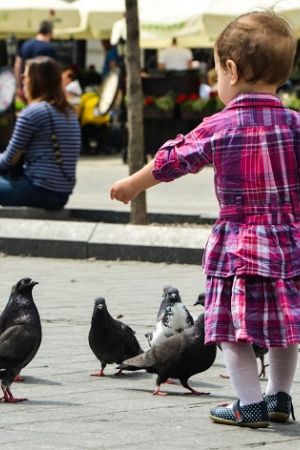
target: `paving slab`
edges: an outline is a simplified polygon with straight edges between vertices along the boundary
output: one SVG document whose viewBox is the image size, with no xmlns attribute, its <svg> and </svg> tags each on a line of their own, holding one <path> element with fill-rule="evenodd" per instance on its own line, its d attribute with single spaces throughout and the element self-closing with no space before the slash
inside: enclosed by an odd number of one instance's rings
<svg viewBox="0 0 300 450">
<path fill-rule="evenodd" d="M 229 380 L 219 376 L 226 372 L 221 351 L 218 351 L 215 363 L 207 372 L 190 377 L 190 385 L 199 390 L 210 392 L 210 396 L 197 396 L 188 394 L 180 384 L 162 386 L 162 390 L 168 393 L 166 397 L 153 396 L 155 377 L 143 371 L 116 377 L 116 365 L 112 364 L 105 369 L 106 376 L 101 378 L 91 377 L 92 373 L 99 371 L 100 364 L 89 347 L 88 339 L 94 299 L 99 296 L 103 296 L 113 317 L 122 314 L 122 321 L 133 328 L 142 347 L 146 350 L 148 345 L 144 334 L 153 328 L 161 298 L 162 287 L 166 284 L 172 284 L 178 288 L 184 303 L 194 316 L 204 311 L 201 306 L 193 306 L 199 293 L 204 290 L 205 277 L 200 267 L 196 265 L 173 264 L 125 261 L 110 261 L 8 256 L 1 255 L 0 260 L 1 267 L 0 288 L 0 311 L 4 308 L 12 285 L 23 276 L 29 276 L 40 283 L 34 287 L 33 295 L 41 316 L 43 335 L 41 347 L 33 361 L 22 371 L 23 383 L 12 383 L 13 395 L 29 398 L 27 402 L 12 404 L 0 403 L 1 414 L 0 425 L 2 447 L 6 450 L 21 448 L 35 450 L 97 450 L 101 449 L 136 450 L 168 450 L 173 449 L 210 450 L 262 448 L 273 450 L 286 450 L 300 446 L 300 367 L 298 363 L 292 394 L 297 422 L 289 420 L 287 424 L 272 424 L 269 428 L 254 430 L 213 423 L 208 416 L 209 410 L 217 404 L 234 401 L 236 397 Z M 268 367 L 265 378 L 260 380 L 263 391 L 267 385 Z"/>
<path fill-rule="evenodd" d="M 0 252 L 12 255 L 25 255 L 68 258 L 94 258 L 106 260 L 112 259 L 191 264 L 200 264 L 206 241 L 216 216 L 218 208 L 213 189 L 213 168 L 205 168 L 199 176 L 192 175 L 176 181 L 156 186 L 147 192 L 149 226 L 130 226 L 130 206 L 109 199 L 109 189 L 115 181 L 128 175 L 128 166 L 123 163 L 119 155 L 103 157 L 83 157 L 79 160 L 77 174 L 77 183 L 68 203 L 64 209 L 57 211 L 33 208 L 0 207 Z"/>
</svg>

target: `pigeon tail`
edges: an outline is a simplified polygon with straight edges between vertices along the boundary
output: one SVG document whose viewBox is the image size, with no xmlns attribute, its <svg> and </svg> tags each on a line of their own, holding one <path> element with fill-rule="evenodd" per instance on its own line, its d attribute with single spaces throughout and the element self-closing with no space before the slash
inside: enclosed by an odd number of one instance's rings
<svg viewBox="0 0 300 450">
<path fill-rule="evenodd" d="M 135 370 L 147 369 L 147 364 L 145 356 L 145 353 L 144 353 L 123 361 L 117 368 L 117 369 L 122 370 L 137 371 Z"/>
</svg>

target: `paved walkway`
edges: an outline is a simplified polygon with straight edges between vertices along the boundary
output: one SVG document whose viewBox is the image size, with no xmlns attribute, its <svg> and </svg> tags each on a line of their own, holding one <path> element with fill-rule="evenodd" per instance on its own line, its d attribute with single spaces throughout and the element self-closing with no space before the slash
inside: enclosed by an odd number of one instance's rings
<svg viewBox="0 0 300 450">
<path fill-rule="evenodd" d="M 123 315 L 122 321 L 132 326 L 143 348 L 148 349 L 145 335 L 154 325 L 163 285 L 172 284 L 179 288 L 184 303 L 193 315 L 198 315 L 203 307 L 193 305 L 198 295 L 204 289 L 204 277 L 200 268 L 194 265 L 160 264 L 132 262 L 58 259 L 0 256 L 1 269 L 0 286 L 0 310 L 4 308 L 12 285 L 24 276 L 29 276 L 40 283 L 34 289 L 33 294 L 42 319 L 43 337 L 41 346 L 34 360 L 22 372 L 24 383 L 13 383 L 12 391 L 15 396 L 28 397 L 29 401 L 17 404 L 0 404 L 1 413 L 0 426 L 2 447 L 6 450 L 26 449 L 35 450 L 87 450 L 91 449 L 170 450 L 242 449 L 261 448 L 276 450 L 296 449 L 300 443 L 300 424 L 291 420 L 286 424 L 272 424 L 269 428 L 256 430 L 215 424 L 208 417 L 209 410 L 216 404 L 233 401 L 235 396 L 229 380 L 221 378 L 219 374 L 226 373 L 221 352 L 218 352 L 216 362 L 207 372 L 192 377 L 189 384 L 196 389 L 211 392 L 210 396 L 185 395 L 186 390 L 179 385 L 167 385 L 162 388 L 169 394 L 165 397 L 152 396 L 156 378 L 143 372 L 128 373 L 121 377 L 115 377 L 115 365 L 108 365 L 105 378 L 97 378 L 89 376 L 99 370 L 100 364 L 89 348 L 87 337 L 89 331 L 94 299 L 100 295 L 106 299 L 109 311 L 115 317 L 119 314 Z M 300 367 L 299 365 L 292 393 L 296 418 L 300 418 Z M 261 384 L 264 390 L 267 379 L 262 379 Z"/>
<path fill-rule="evenodd" d="M 170 183 L 163 183 L 152 188 L 147 191 L 147 206 L 148 212 L 187 214 L 193 214 L 212 215 L 216 217 L 218 213 L 218 205 L 215 198 L 213 180 L 213 168 L 205 168 L 200 174 L 194 175 L 189 175 L 181 178 Z M 81 157 L 78 165 L 77 184 L 73 193 L 67 205 L 69 207 L 124 211 L 130 211 L 130 206 L 116 201 L 111 201 L 109 197 L 110 188 L 115 181 L 124 177 L 128 176 L 128 165 L 123 163 L 120 155 L 113 156 L 91 157 Z"/>
<path fill-rule="evenodd" d="M 205 225 L 184 227 L 164 226 L 137 226 L 116 222 L 115 224 L 107 223 L 102 219 L 67 221 L 65 216 L 71 210 L 92 211 L 109 215 L 126 214 L 129 222 L 130 205 L 125 205 L 119 202 L 110 200 L 110 189 L 114 182 L 128 175 L 128 165 L 124 164 L 120 155 L 96 157 L 81 157 L 78 165 L 77 182 L 74 192 L 64 210 L 55 213 L 34 208 L 24 211 L 19 208 L 13 208 L 13 213 L 19 214 L 18 218 L 10 216 L 11 208 L 0 208 L 0 251 L 12 255 L 28 254 L 35 256 L 82 258 L 94 257 L 100 259 L 114 259 L 201 264 L 202 253 L 212 226 Z M 195 217 L 203 216 L 209 219 L 215 218 L 218 213 L 218 207 L 214 192 L 212 168 L 207 168 L 197 175 L 189 175 L 171 183 L 164 183 L 154 187 L 147 192 L 147 213 L 156 213 L 156 217 L 165 214 L 179 215 L 184 219 L 191 215 Z"/>
</svg>

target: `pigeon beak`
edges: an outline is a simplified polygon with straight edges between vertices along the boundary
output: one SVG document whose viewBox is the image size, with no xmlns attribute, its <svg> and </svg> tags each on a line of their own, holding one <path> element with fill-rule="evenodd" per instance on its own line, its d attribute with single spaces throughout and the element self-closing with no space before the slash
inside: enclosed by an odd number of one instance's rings
<svg viewBox="0 0 300 450">
<path fill-rule="evenodd" d="M 32 280 L 30 283 L 31 286 L 35 286 L 35 285 L 39 284 L 39 282 Z"/>
<path fill-rule="evenodd" d="M 103 304 L 102 306 L 101 304 L 96 307 L 101 310 L 103 308 Z"/>
</svg>

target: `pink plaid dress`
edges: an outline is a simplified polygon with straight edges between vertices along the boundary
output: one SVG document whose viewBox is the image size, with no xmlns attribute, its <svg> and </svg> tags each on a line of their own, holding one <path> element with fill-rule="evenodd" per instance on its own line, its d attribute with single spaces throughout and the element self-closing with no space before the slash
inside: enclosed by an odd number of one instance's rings
<svg viewBox="0 0 300 450">
<path fill-rule="evenodd" d="M 215 172 L 215 189 L 220 207 L 220 215 L 207 242 L 203 260 L 203 267 L 207 276 L 205 310 L 206 343 L 231 341 L 252 342 L 268 347 L 283 347 L 300 342 L 300 183 L 299 175 L 300 163 L 300 114 L 286 108 L 276 96 L 269 94 L 248 93 L 236 96 L 223 111 L 205 119 L 199 126 L 185 136 L 179 135 L 173 140 L 167 141 L 156 153 L 153 174 L 157 180 L 168 182 L 188 173 L 197 173 L 207 165 L 212 165 Z"/>
</svg>

